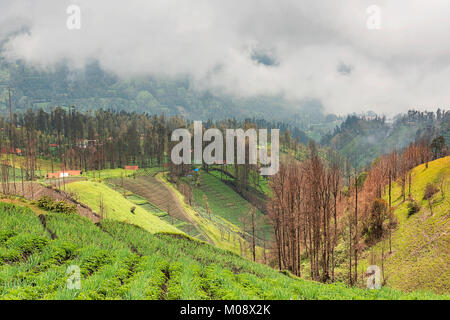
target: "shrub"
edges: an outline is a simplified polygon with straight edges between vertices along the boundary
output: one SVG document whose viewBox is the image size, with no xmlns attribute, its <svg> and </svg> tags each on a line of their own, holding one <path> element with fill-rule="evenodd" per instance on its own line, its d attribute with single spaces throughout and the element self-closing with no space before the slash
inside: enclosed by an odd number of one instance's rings
<svg viewBox="0 0 450 320">
<path fill-rule="evenodd" d="M 2 248 L 0 246 L 0 265 L 5 262 L 15 262 L 20 260 L 21 256 L 21 254 L 18 250 L 14 249 L 10 249 Z"/>
<path fill-rule="evenodd" d="M 178 262 L 175 263 L 170 265 L 168 271 L 169 276 L 170 274 L 170 281 L 168 278 L 167 288 L 167 292 L 165 296 L 165 298 L 166 298 L 170 300 L 178 300 L 182 298 L 181 276 L 182 274 L 182 265 Z"/>
<path fill-rule="evenodd" d="M 112 260 L 110 255 L 107 251 L 103 250 L 99 250 L 87 258 L 84 262 L 81 269 L 81 274 L 84 276 L 88 276 L 94 273 L 98 270 L 103 266 L 111 262 Z"/>
<path fill-rule="evenodd" d="M 410 216 L 420 211 L 420 206 L 418 202 L 416 201 L 412 201 L 408 203 L 408 216 Z"/>
<path fill-rule="evenodd" d="M 15 232 L 11 230 L 0 230 L 0 245 L 5 242 L 10 238 L 14 236 L 15 234 Z"/>
<path fill-rule="evenodd" d="M 38 207 L 45 209 L 51 210 L 49 209 L 53 207 L 54 200 L 51 198 L 47 196 L 41 196 L 37 202 Z"/>
<path fill-rule="evenodd" d="M 385 230 L 384 226 L 386 222 L 390 218 L 388 212 L 388 204 L 385 200 L 378 198 L 373 201 L 370 209 L 370 213 L 367 218 L 363 219 L 363 233 L 366 237 L 366 244 L 373 244 L 380 240 L 383 236 Z"/>
<path fill-rule="evenodd" d="M 64 213 L 77 213 L 76 206 L 77 205 L 71 204 L 63 200 L 59 200 L 61 201 L 56 201 L 54 204 L 54 209 L 53 211 Z"/>
<path fill-rule="evenodd" d="M 6 244 L 9 247 L 19 250 L 22 254 L 27 255 L 31 254 L 35 252 L 39 251 L 48 244 L 49 240 L 41 236 L 26 233 L 22 233 L 15 237 L 8 240 Z"/>
<path fill-rule="evenodd" d="M 438 191 L 438 190 L 435 185 L 431 183 L 427 183 L 425 190 L 423 199 L 426 200 L 428 200 L 432 198 Z"/>
<path fill-rule="evenodd" d="M 49 211 L 64 213 L 76 213 L 77 211 L 76 206 L 75 204 L 71 204 L 64 200 L 62 200 L 56 201 L 51 198 L 47 196 L 42 196 L 37 202 L 38 207 L 42 208 Z"/>
</svg>

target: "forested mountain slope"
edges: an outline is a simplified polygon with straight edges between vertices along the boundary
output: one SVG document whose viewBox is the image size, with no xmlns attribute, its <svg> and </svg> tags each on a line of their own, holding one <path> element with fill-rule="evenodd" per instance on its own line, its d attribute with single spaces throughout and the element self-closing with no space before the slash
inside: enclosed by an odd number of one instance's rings
<svg viewBox="0 0 450 320">
<path fill-rule="evenodd" d="M 272 97 L 266 96 L 260 96 L 252 98 L 239 98 L 224 94 L 215 93 L 195 87 L 190 81 L 188 77 L 166 78 L 152 76 L 127 79 L 122 79 L 111 73 L 105 71 L 95 62 L 88 65 L 82 70 L 73 70 L 63 63 L 51 70 L 40 70 L 26 65 L 19 61 L 13 63 L 0 58 L 0 114 L 5 114 L 9 112 L 8 98 L 8 85 L 12 90 L 12 98 L 14 110 L 23 111 L 29 108 L 36 109 L 42 108 L 46 110 L 52 107 L 61 106 L 76 106 L 79 111 L 90 111 L 100 109 L 124 110 L 130 112 L 136 112 L 153 114 L 180 115 L 194 120 L 223 119 L 228 117 L 243 118 L 259 117 L 274 120 L 284 120 L 294 122 L 298 125 L 305 126 L 313 122 L 321 122 L 325 119 L 321 104 L 316 101 L 304 101 L 297 103 L 288 102 L 281 96 Z"/>
<path fill-rule="evenodd" d="M 374 117 L 370 118 L 354 116 L 349 116 L 340 126 L 335 128 L 334 132 L 326 134 L 321 140 L 322 144 L 332 147 L 337 150 L 344 156 L 348 158 L 354 166 L 361 167 L 367 166 L 380 155 L 389 153 L 395 150 L 400 150 L 405 147 L 410 143 L 424 139 L 429 143 L 434 138 L 441 135 L 445 138 L 448 146 L 450 146 L 450 111 L 443 111 L 439 109 L 437 113 L 429 112 L 422 112 L 411 110 L 407 114 L 398 116 L 393 123 L 388 123 L 385 117 Z"/>
</svg>

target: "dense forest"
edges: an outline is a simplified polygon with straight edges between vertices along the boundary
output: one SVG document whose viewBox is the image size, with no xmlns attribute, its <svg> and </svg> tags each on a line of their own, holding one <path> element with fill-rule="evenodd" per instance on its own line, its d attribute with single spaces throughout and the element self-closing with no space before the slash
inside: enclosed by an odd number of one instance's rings
<svg viewBox="0 0 450 320">
<path fill-rule="evenodd" d="M 168 117 L 163 114 L 156 115 L 100 110 L 93 112 L 79 112 L 74 107 L 69 108 L 58 107 L 47 112 L 41 109 L 35 112 L 30 109 L 23 113 L 14 113 L 8 118 L 0 117 L 0 146 L 3 154 L 17 153 L 31 159 L 26 172 L 39 169 L 34 164 L 37 158 L 51 160 L 52 171 L 78 169 L 85 171 L 107 169 L 122 168 L 127 165 L 138 165 L 142 168 L 153 166 L 169 166 L 170 143 L 170 138 L 172 131 L 177 128 L 192 128 L 192 122 L 179 116 Z M 248 119 L 244 120 L 229 119 L 218 121 L 209 120 L 203 124 L 205 128 L 216 127 L 221 129 L 246 127 L 265 128 L 279 128 L 282 133 L 281 142 L 283 149 L 296 148 L 309 141 L 305 133 L 282 122 L 270 122 L 259 119 Z"/>
<path fill-rule="evenodd" d="M 67 65 L 61 64 L 52 70 L 40 70 L 18 61 L 14 63 L 0 60 L 0 115 L 9 116 L 9 97 L 8 87 L 11 87 L 11 98 L 14 109 L 23 114 L 28 108 L 38 112 L 49 112 L 61 105 L 67 111 L 73 104 L 81 112 L 97 110 L 113 110 L 117 112 L 163 114 L 167 117 L 177 116 L 182 119 L 201 120 L 234 118 L 242 121 L 249 118 L 254 122 L 261 119 L 269 119 L 277 122 L 276 128 L 282 126 L 287 129 L 304 144 L 311 138 L 321 142 L 321 145 L 335 149 L 350 160 L 353 166 L 364 167 L 381 154 L 403 148 L 413 141 L 423 136 L 443 135 L 448 144 L 450 140 L 449 112 L 441 109 L 436 113 L 428 112 L 410 111 L 406 114 L 397 116 L 392 122 L 383 117 L 370 112 L 365 115 L 351 115 L 344 119 L 331 114 L 326 115 L 321 104 L 317 101 L 311 100 L 298 103 L 287 102 L 281 97 L 258 97 L 246 99 L 216 94 L 193 87 L 188 78 L 166 79 L 155 77 L 123 80 L 112 74 L 105 71 L 95 62 L 78 71 L 69 69 Z"/>
<path fill-rule="evenodd" d="M 439 109 L 435 112 L 423 112 L 415 110 L 411 110 L 404 114 L 400 114 L 394 119 L 392 123 L 388 123 L 385 116 L 381 117 L 375 115 L 370 117 L 351 115 L 347 117 L 343 123 L 332 131 L 324 135 L 320 141 L 322 145 L 329 146 L 335 149 L 348 158 L 354 166 L 363 167 L 368 165 L 381 154 L 389 153 L 395 150 L 400 150 L 412 142 L 424 139 L 431 141 L 434 137 L 442 135 L 446 141 L 447 145 L 450 145 L 450 111 Z"/>
<path fill-rule="evenodd" d="M 144 167 L 168 163 L 167 157 L 170 146 L 170 135 L 175 128 L 192 128 L 192 122 L 180 116 L 168 116 L 164 114 L 132 113 L 124 111 L 102 110 L 91 112 L 81 112 L 74 107 L 67 108 L 57 107 L 47 112 L 43 108 L 36 111 L 29 109 L 25 112 L 13 113 L 8 117 L 0 117 L 0 144 L 3 153 L 18 148 L 21 154 L 54 160 L 66 169 L 73 168 L 86 170 L 113 168 L 135 164 Z M 325 136 L 321 141 L 320 153 L 322 158 L 329 158 L 331 150 L 336 150 L 341 158 L 347 159 L 351 164 L 346 163 L 347 167 L 364 168 L 381 155 L 403 148 L 409 143 L 423 140 L 430 144 L 433 138 L 442 136 L 445 144 L 449 145 L 450 121 L 450 112 L 438 110 L 437 114 L 410 111 L 405 115 L 397 118 L 394 124 L 387 124 L 384 117 L 376 117 L 369 119 L 362 117 L 350 116 L 331 134 Z M 224 120 L 209 120 L 202 123 L 205 129 L 215 127 L 223 131 L 227 128 L 277 128 L 281 130 L 281 151 L 289 153 L 293 150 L 298 160 L 303 160 L 299 154 L 302 145 L 304 159 L 306 154 L 304 147 L 310 140 L 307 134 L 295 126 L 279 121 L 271 121 L 255 118 L 240 120 L 229 118 Z M 385 139 L 392 140 L 401 138 L 402 144 L 384 143 Z M 400 137 L 400 131 L 405 133 Z M 404 135 L 410 136 L 407 140 Z"/>
</svg>

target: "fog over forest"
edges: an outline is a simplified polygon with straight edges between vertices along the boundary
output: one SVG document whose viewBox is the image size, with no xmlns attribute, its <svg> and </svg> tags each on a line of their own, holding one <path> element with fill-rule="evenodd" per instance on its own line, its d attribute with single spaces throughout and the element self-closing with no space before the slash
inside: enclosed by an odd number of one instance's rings
<svg viewBox="0 0 450 320">
<path fill-rule="evenodd" d="M 0 56 L 10 61 L 21 60 L 39 69 L 50 70 L 65 61 L 72 70 L 82 69 L 88 63 L 97 60 L 102 68 L 124 79 L 146 76 L 174 79 L 184 77 L 190 79 L 190 86 L 199 91 L 207 90 L 214 93 L 235 97 L 280 96 L 289 101 L 302 101 L 309 98 L 320 101 L 326 111 L 341 114 L 371 110 L 389 115 L 415 108 L 435 110 L 446 105 L 450 98 L 449 67 L 450 43 L 448 39 L 450 3 L 445 0 L 347 1 L 345 7 L 336 1 L 297 1 L 281 0 L 275 7 L 272 1 L 210 1 L 202 0 L 191 2 L 173 0 L 129 1 L 113 4 L 105 0 L 90 1 L 86 0 L 69 1 L 51 0 L 32 1 L 20 0 L 2 0 L 0 4 L 0 40 L 2 44 Z M 69 5 L 79 6 L 81 15 L 81 29 L 69 30 L 66 25 Z"/>
</svg>

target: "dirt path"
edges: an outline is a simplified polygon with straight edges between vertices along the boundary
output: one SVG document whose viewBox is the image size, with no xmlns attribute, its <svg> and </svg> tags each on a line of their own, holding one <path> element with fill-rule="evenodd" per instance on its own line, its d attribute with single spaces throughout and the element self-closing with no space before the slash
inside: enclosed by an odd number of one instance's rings
<svg viewBox="0 0 450 320">
<path fill-rule="evenodd" d="M 99 217 L 93 213 L 92 209 L 83 204 L 82 204 L 71 198 L 70 194 L 66 194 L 64 191 L 60 191 L 52 188 L 46 187 L 36 182 L 24 182 L 22 187 L 22 183 L 16 183 L 15 189 L 13 183 L 9 183 L 9 193 L 18 195 L 30 200 L 37 200 L 43 196 L 48 196 L 56 200 L 65 200 L 68 202 L 77 206 L 77 210 L 79 215 L 90 219 L 95 222 L 101 221 Z"/>
</svg>

